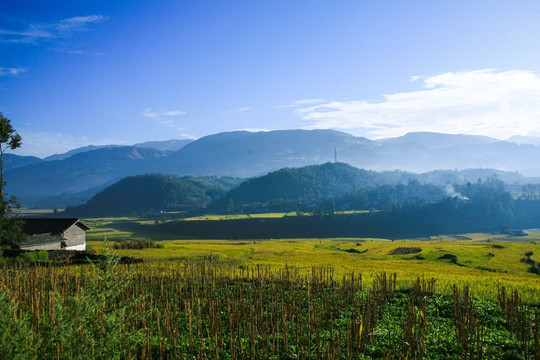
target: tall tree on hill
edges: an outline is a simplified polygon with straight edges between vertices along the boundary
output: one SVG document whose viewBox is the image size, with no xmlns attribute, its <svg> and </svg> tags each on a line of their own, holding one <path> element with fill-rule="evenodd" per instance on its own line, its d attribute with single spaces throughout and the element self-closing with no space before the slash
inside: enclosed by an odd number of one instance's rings
<svg viewBox="0 0 540 360">
<path fill-rule="evenodd" d="M 22 138 L 14 129 L 11 124 L 11 121 L 0 113 L 0 247 L 10 246 L 24 239 L 24 235 L 22 232 L 22 224 L 19 218 L 15 217 L 9 215 L 14 207 L 19 207 L 14 196 L 8 199 L 5 194 L 4 167 L 4 153 L 8 150 L 13 150 L 22 146 Z"/>
</svg>

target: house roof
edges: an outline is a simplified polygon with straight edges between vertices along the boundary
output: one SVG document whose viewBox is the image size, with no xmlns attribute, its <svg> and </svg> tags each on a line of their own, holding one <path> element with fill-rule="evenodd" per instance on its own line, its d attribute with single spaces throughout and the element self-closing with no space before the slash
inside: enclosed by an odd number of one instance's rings
<svg viewBox="0 0 540 360">
<path fill-rule="evenodd" d="M 56 243 L 60 243 L 65 240 L 64 238 L 59 235 L 37 234 L 36 235 L 27 237 L 24 241 L 18 244 L 20 248 L 25 248 L 38 245 L 42 245 Z"/>
<path fill-rule="evenodd" d="M 76 225 L 85 230 L 89 230 L 91 229 L 77 218 L 24 218 L 23 232 L 29 235 L 50 233 L 57 234 L 61 233 L 70 228 L 71 226 Z"/>
</svg>

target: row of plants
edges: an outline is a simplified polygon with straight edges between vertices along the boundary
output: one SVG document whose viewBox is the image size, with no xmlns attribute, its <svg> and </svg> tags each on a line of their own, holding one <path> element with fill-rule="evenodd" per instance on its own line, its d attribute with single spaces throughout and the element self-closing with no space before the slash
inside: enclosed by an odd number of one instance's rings
<svg viewBox="0 0 540 360">
<path fill-rule="evenodd" d="M 537 305 L 524 303 L 516 291 L 500 287 L 498 301 L 476 299 L 468 286 L 455 286 L 451 295 L 435 294 L 436 279 L 418 279 L 407 287 L 398 286 L 396 275 L 379 274 L 366 277 L 354 271 L 338 279 L 332 268 L 316 267 L 307 273 L 291 267 L 284 268 L 232 266 L 210 261 L 190 263 L 120 265 L 117 258 L 109 254 L 106 262 L 71 268 L 47 267 L 4 267 L 0 273 L 0 328 L 5 329 L 0 336 L 0 358 L 13 359 L 331 359 L 496 359 L 537 359 L 540 355 Z"/>
</svg>

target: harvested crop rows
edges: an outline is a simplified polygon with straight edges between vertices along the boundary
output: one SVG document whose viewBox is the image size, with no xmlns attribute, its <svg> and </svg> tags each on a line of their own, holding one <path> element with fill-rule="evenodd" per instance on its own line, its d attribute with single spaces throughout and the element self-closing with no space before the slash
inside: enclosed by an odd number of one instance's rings
<svg viewBox="0 0 540 360">
<path fill-rule="evenodd" d="M 455 359 L 534 359 L 540 356 L 537 306 L 523 303 L 517 291 L 500 286 L 497 301 L 474 299 L 468 286 L 455 286 L 449 295 L 435 294 L 437 279 L 420 279 L 398 288 L 396 275 L 383 273 L 366 276 L 354 272 L 338 277 L 330 267 L 314 267 L 307 273 L 293 267 L 236 266 L 213 262 L 119 265 L 112 260 L 100 265 L 71 268 L 52 267 L 4 268 L 0 274 L 0 324 L 18 342 L 10 348 L 4 341 L 5 353 L 24 354 L 22 358 L 59 359 L 90 358 L 155 359 L 340 359 L 402 358 Z"/>
</svg>

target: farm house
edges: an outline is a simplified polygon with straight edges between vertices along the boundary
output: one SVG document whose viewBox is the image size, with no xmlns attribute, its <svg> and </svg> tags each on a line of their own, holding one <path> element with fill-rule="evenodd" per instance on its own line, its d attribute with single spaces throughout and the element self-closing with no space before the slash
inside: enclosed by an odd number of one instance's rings
<svg viewBox="0 0 540 360">
<path fill-rule="evenodd" d="M 19 245 L 22 250 L 78 250 L 82 251 L 86 250 L 86 231 L 91 229 L 77 218 L 24 218 L 23 232 L 28 235 L 27 240 Z"/>
</svg>

